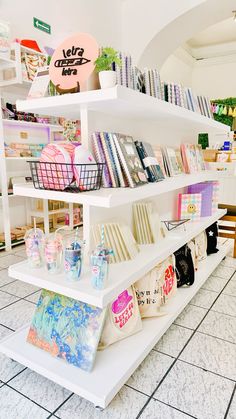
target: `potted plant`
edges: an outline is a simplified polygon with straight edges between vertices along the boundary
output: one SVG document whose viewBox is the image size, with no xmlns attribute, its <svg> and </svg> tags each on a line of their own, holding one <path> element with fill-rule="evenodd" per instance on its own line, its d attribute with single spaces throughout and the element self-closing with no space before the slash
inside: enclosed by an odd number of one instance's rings
<svg viewBox="0 0 236 419">
<path fill-rule="evenodd" d="M 101 88 L 105 88 L 114 87 L 116 84 L 116 73 L 113 69 L 112 67 L 113 63 L 114 63 L 119 66 L 121 65 L 121 61 L 119 57 L 118 56 L 118 51 L 117 51 L 110 47 L 107 47 L 102 49 L 101 55 L 96 59 L 95 64 L 95 68 L 98 73 L 99 77 L 99 80 Z"/>
</svg>

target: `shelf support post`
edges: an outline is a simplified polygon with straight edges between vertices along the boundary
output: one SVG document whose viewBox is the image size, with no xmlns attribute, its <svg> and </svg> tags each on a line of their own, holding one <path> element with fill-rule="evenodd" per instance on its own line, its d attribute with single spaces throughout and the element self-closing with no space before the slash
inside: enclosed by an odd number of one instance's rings
<svg viewBox="0 0 236 419">
<path fill-rule="evenodd" d="M 5 245 L 6 250 L 10 250 L 11 248 L 11 241 L 10 220 L 10 210 L 9 206 L 8 187 L 7 171 L 6 164 L 5 152 L 4 141 L 4 133 L 3 124 L 2 111 L 0 111 L 0 173 L 1 181 L 2 201 L 2 205 L 4 225 Z"/>
</svg>

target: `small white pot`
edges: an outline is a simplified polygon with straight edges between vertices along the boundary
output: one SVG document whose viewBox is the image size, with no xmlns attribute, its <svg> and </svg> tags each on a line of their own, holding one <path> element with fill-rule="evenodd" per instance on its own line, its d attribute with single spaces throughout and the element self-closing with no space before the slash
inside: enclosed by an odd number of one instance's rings
<svg viewBox="0 0 236 419">
<path fill-rule="evenodd" d="M 107 88 L 114 87 L 116 84 L 116 72 L 114 71 L 103 71 L 99 72 L 99 79 L 100 85 L 102 89 Z"/>
</svg>

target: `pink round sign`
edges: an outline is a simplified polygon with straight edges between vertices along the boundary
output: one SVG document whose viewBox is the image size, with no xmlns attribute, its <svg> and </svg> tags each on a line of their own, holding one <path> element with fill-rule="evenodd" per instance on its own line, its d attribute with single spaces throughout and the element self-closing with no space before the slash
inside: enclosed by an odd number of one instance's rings
<svg viewBox="0 0 236 419">
<path fill-rule="evenodd" d="M 69 91 L 75 89 L 75 91 L 79 91 L 79 87 L 81 83 L 85 82 L 93 71 L 95 66 L 94 62 L 99 54 L 99 48 L 97 42 L 90 34 L 84 33 L 78 33 L 66 39 L 55 51 L 52 57 L 49 68 L 49 75 L 52 82 L 56 87 L 58 91 Z"/>
</svg>

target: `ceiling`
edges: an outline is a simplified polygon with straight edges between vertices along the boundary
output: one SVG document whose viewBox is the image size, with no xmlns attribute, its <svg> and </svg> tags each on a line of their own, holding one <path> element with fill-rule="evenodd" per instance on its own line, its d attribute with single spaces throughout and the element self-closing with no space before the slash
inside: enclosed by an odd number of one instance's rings
<svg viewBox="0 0 236 419">
<path fill-rule="evenodd" d="M 194 37 L 187 41 L 187 45 L 191 48 L 199 48 L 216 45 L 228 43 L 236 41 L 236 21 L 233 20 L 233 17 L 231 17 L 218 23 L 212 26 L 201 32 Z"/>
</svg>

